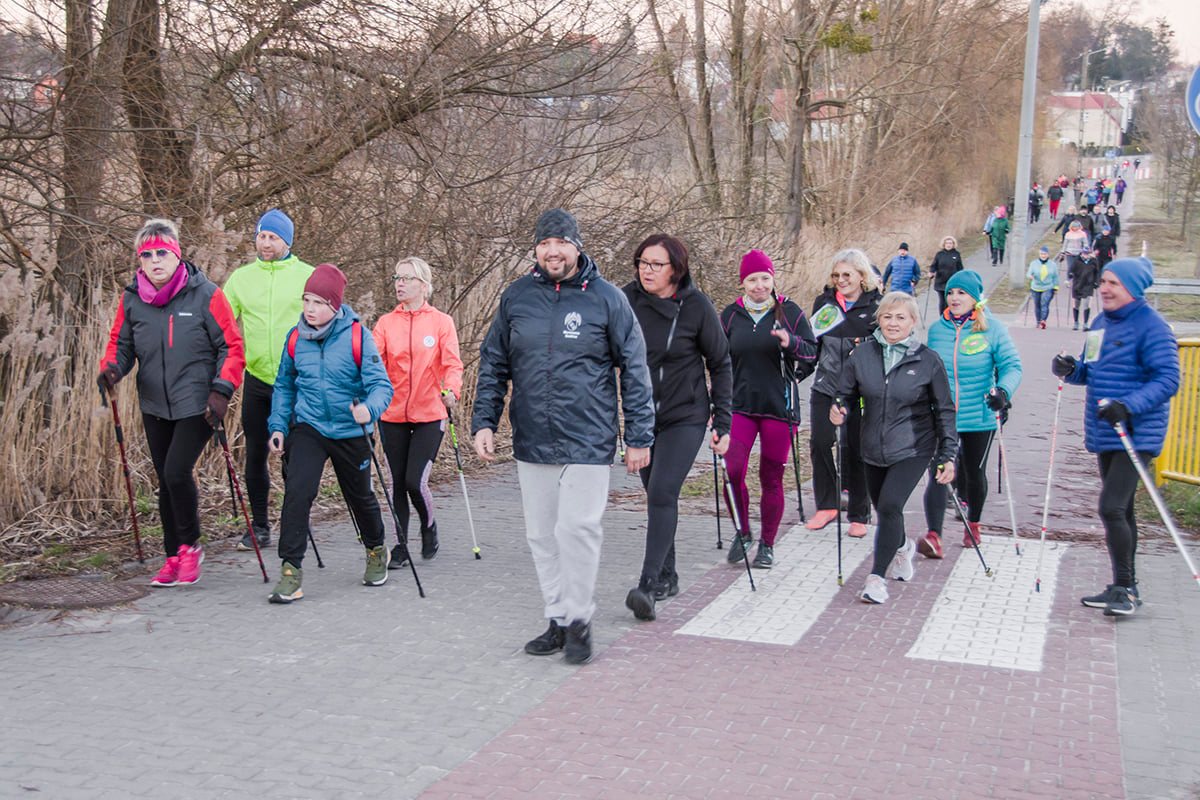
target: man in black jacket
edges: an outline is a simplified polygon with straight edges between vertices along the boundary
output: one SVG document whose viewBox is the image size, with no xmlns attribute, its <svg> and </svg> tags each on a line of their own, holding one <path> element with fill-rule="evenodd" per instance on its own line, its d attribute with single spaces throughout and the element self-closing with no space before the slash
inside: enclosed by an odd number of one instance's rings
<svg viewBox="0 0 1200 800">
<path fill-rule="evenodd" d="M 566 210 L 552 209 L 539 216 L 535 234 L 536 267 L 505 290 L 482 348 L 472 424 L 476 453 L 487 462 L 495 459 L 494 436 L 511 383 L 512 395 L 509 412 L 528 539 L 543 596 L 549 629 L 525 645 L 527 654 L 548 655 L 563 650 L 567 662 L 580 665 L 591 660 L 591 619 L 595 610 L 594 594 L 602 537 L 601 519 L 607 502 L 610 466 L 616 452 L 618 403 L 615 370 L 619 369 L 625 428 L 627 470 L 633 474 L 648 464 L 653 440 L 654 412 L 645 345 L 639 325 L 624 294 L 601 277 L 595 263 L 583 252 L 577 221 Z"/>
</svg>

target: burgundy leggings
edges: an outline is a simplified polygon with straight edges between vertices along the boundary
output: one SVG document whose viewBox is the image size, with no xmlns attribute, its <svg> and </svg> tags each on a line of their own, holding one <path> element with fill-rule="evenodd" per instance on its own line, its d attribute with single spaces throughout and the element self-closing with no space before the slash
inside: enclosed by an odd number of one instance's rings
<svg viewBox="0 0 1200 800">
<path fill-rule="evenodd" d="M 759 474 L 762 491 L 760 511 L 761 519 L 761 541 L 769 546 L 774 545 L 785 504 L 783 482 L 785 467 L 790 454 L 792 434 L 791 426 L 782 420 L 733 413 L 729 449 L 725 457 L 734 496 L 743 526 L 749 531 L 749 495 L 746 483 L 749 458 L 756 437 L 760 437 L 760 465 Z"/>
</svg>

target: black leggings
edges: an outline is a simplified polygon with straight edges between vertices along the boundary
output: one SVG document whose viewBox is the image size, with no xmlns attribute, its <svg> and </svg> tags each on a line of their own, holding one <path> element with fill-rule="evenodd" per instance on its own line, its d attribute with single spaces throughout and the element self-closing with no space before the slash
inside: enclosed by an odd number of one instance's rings
<svg viewBox="0 0 1200 800">
<path fill-rule="evenodd" d="M 1106 541 L 1112 564 L 1113 584 L 1129 588 L 1136 586 L 1136 575 L 1134 562 L 1137 543 L 1137 528 L 1134 510 L 1134 497 L 1139 478 L 1136 470 L 1124 450 L 1098 453 L 1098 462 L 1101 481 L 1101 489 L 1099 499 L 1099 513 L 1105 529 Z M 1152 453 L 1137 453 L 1143 464 L 1148 464 L 1152 458 Z"/>
<path fill-rule="evenodd" d="M 381 513 L 371 482 L 372 457 L 366 438 L 361 436 L 341 440 L 327 439 L 309 425 L 302 423 L 293 427 L 286 440 L 288 467 L 285 483 L 285 494 L 281 513 L 278 551 L 280 558 L 298 568 L 302 566 L 310 531 L 309 520 L 310 511 L 317 494 L 326 461 L 332 462 L 339 486 L 346 501 L 365 547 L 372 548 L 383 544 L 384 531 Z"/>
<path fill-rule="evenodd" d="M 388 461 L 394 495 L 394 507 L 398 517 L 402 537 L 407 541 L 410 512 L 409 499 L 417 512 L 421 528 L 427 531 L 435 522 L 432 496 L 428 484 L 431 469 L 442 440 L 444 420 L 422 423 L 399 423 L 381 422 L 383 448 Z M 404 492 L 399 491 L 399 487 L 404 487 Z"/>
<path fill-rule="evenodd" d="M 269 432 L 267 426 L 271 409 L 273 386 L 262 381 L 247 372 L 245 375 L 241 411 L 241 420 L 245 441 L 245 481 L 254 527 L 265 527 L 269 526 L 268 507 L 271 485 L 268 457 Z"/>
<path fill-rule="evenodd" d="M 835 447 L 836 443 L 836 429 L 829 420 L 829 411 L 832 404 L 832 397 L 813 391 L 810 401 L 810 415 L 811 425 L 810 452 L 813 474 L 813 489 L 817 510 L 836 510 L 840 508 L 840 500 L 837 496 Z M 849 491 L 848 518 L 850 522 L 867 523 L 870 509 L 860 445 L 861 409 L 856 401 L 850 405 L 844 427 L 844 443 L 842 488 Z"/>
<path fill-rule="evenodd" d="M 652 589 L 660 583 L 676 580 L 674 542 L 678 519 L 678 497 L 685 479 L 695 460 L 706 430 L 705 425 L 679 425 L 656 431 L 651 453 L 650 465 L 640 470 L 640 476 L 647 495 L 648 517 L 646 547 L 640 585 L 644 589 Z"/>
<path fill-rule="evenodd" d="M 877 523 L 872 574 L 883 577 L 898 550 L 904 545 L 906 536 L 903 514 L 904 507 L 930 461 L 929 456 L 916 456 L 886 467 L 865 464 L 867 488 L 877 513 Z"/>
<path fill-rule="evenodd" d="M 986 472 L 991 443 L 995 435 L 994 431 L 958 432 L 959 446 L 955 467 L 956 473 L 955 487 L 960 499 L 968 503 L 967 517 L 970 522 L 979 522 L 989 489 Z M 936 463 L 929 466 L 929 478 L 924 497 L 924 507 L 928 529 L 942 535 L 948 491 L 947 487 L 936 482 Z"/>
<path fill-rule="evenodd" d="M 176 555 L 180 545 L 194 546 L 199 539 L 198 493 L 192 471 L 214 431 L 201 415 L 175 420 L 168 420 L 144 413 L 142 419 L 152 460 L 159 484 L 158 505 L 163 531 L 164 549 L 168 557 Z"/>
</svg>

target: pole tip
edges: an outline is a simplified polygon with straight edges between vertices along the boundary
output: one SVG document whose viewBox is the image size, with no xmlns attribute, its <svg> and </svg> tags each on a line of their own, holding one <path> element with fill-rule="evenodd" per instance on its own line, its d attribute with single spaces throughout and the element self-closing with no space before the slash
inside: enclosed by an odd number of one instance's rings
<svg viewBox="0 0 1200 800">
<path fill-rule="evenodd" d="M 481 553 L 479 548 L 475 547 L 473 550 L 474 558 L 477 560 L 481 560 Z"/>
</svg>

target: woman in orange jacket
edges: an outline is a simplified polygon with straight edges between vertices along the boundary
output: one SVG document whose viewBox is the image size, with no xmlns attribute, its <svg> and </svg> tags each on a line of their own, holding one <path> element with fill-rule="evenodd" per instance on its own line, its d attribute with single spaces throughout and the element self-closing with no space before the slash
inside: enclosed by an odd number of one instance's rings
<svg viewBox="0 0 1200 800">
<path fill-rule="evenodd" d="M 428 480 L 444 432 L 448 409 L 455 406 L 461 393 L 463 369 L 456 330 L 452 318 L 427 303 L 433 289 L 431 267 L 419 257 L 405 257 L 396 264 L 394 279 L 397 307 L 379 319 L 372 332 L 394 390 L 392 402 L 381 418 L 382 441 L 391 471 L 393 487 L 403 486 L 406 491 L 394 493 L 402 539 L 407 542 L 410 500 L 420 520 L 423 559 L 433 559 L 439 548 L 437 527 Z M 404 548 L 397 544 L 392 550 L 389 569 L 405 567 Z"/>
</svg>

